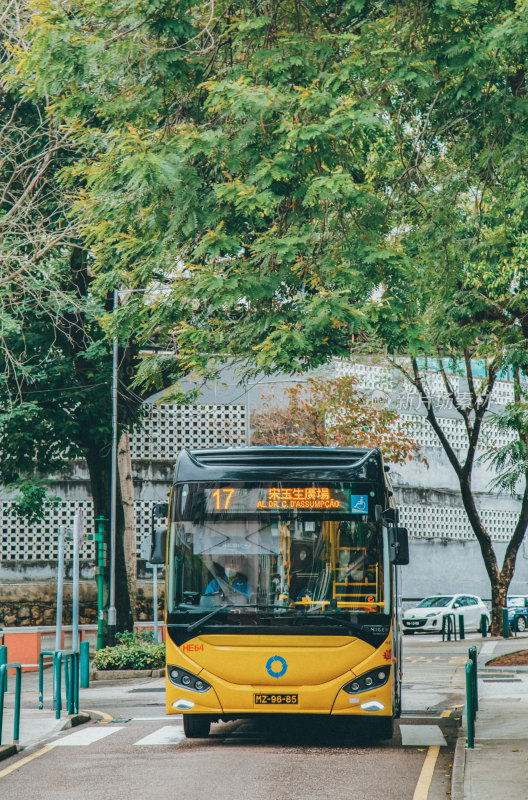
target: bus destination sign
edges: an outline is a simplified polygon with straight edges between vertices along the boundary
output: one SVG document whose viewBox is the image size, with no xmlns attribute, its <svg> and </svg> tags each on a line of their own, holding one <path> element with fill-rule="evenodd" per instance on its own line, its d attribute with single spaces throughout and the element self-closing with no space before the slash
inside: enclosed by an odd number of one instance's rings
<svg viewBox="0 0 528 800">
<path fill-rule="evenodd" d="M 306 509 L 337 510 L 342 507 L 341 501 L 334 494 L 330 488 L 322 487 L 299 487 L 295 488 L 279 487 L 271 487 L 264 491 L 265 497 L 257 501 L 257 509 L 267 510 L 272 509 Z"/>
<path fill-rule="evenodd" d="M 225 512 L 232 514 L 265 511 L 316 511 L 342 512 L 356 514 L 368 514 L 368 495 L 353 495 L 342 485 L 338 487 L 310 486 L 261 486 L 241 487 L 223 486 L 205 490 L 206 512 L 215 514 Z"/>
</svg>

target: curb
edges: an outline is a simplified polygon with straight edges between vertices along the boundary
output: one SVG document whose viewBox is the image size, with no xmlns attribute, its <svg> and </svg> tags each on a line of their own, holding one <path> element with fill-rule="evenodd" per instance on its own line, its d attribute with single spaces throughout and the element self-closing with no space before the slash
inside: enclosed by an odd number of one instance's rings
<svg viewBox="0 0 528 800">
<path fill-rule="evenodd" d="M 4 760 L 17 752 L 17 745 L 13 744 L 8 745 L 0 745 L 0 761 Z"/>
<path fill-rule="evenodd" d="M 75 727 L 90 721 L 92 719 L 91 714 L 85 713 L 79 713 L 74 715 L 73 715 L 67 720 L 65 724 L 61 729 L 62 730 Z"/>
<path fill-rule="evenodd" d="M 451 800 L 464 800 L 464 784 L 465 772 L 466 750 L 466 739 L 458 736 L 456 744 L 451 779 Z"/>
<path fill-rule="evenodd" d="M 159 669 L 143 670 L 97 670 L 90 673 L 90 680 L 97 681 L 111 681 L 138 678 L 155 677 L 165 677 L 165 668 L 157 668 Z"/>
<path fill-rule="evenodd" d="M 486 665 L 486 666 L 478 668 L 479 675 L 482 674 L 491 674 L 495 672 L 516 673 L 522 674 L 523 673 L 528 673 L 528 666 L 524 667 L 520 666 L 515 667 L 499 666 L 495 667 Z"/>
</svg>

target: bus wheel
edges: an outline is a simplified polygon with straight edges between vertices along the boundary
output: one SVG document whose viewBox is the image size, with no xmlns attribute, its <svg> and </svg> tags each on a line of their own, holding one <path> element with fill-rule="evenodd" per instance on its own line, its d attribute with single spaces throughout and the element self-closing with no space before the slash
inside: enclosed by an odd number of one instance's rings
<svg viewBox="0 0 528 800">
<path fill-rule="evenodd" d="M 377 739 L 384 740 L 392 739 L 394 734 L 394 721 L 392 716 L 390 717 L 378 717 L 378 718 L 369 720 L 373 737 Z"/>
<path fill-rule="evenodd" d="M 210 727 L 211 723 L 209 717 L 206 715 L 190 714 L 183 714 L 183 723 L 184 733 L 186 738 L 207 738 L 210 733 Z"/>
</svg>

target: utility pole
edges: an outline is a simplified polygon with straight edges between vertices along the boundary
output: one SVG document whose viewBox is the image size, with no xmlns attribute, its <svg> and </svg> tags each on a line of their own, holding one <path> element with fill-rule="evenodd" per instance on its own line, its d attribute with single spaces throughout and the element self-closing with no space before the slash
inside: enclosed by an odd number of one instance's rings
<svg viewBox="0 0 528 800">
<path fill-rule="evenodd" d="M 72 596 L 72 650 L 79 651 L 79 563 L 80 547 L 82 535 L 82 516 L 80 512 L 77 512 L 74 517 L 73 536 L 73 573 Z"/>
<path fill-rule="evenodd" d="M 111 463 L 111 492 L 110 567 L 110 580 L 108 622 L 108 643 L 111 647 L 115 644 L 116 624 L 115 591 L 116 533 L 117 489 L 117 426 L 118 376 L 118 338 L 114 335 L 113 344 L 112 390 L 112 440 Z M 119 296 L 118 290 L 114 288 L 113 305 L 113 314 L 117 311 Z"/>
</svg>

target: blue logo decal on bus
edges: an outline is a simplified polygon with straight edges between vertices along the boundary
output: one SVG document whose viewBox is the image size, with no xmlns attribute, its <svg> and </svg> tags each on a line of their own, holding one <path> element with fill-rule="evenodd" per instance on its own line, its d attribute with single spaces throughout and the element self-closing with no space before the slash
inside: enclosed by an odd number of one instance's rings
<svg viewBox="0 0 528 800">
<path fill-rule="evenodd" d="M 351 495 L 351 513 L 365 514 L 368 513 L 368 495 Z"/>
<path fill-rule="evenodd" d="M 274 655 L 267 660 L 266 666 L 266 670 L 270 676 L 278 679 L 283 676 L 286 672 L 288 667 L 286 660 L 278 655 Z"/>
</svg>

